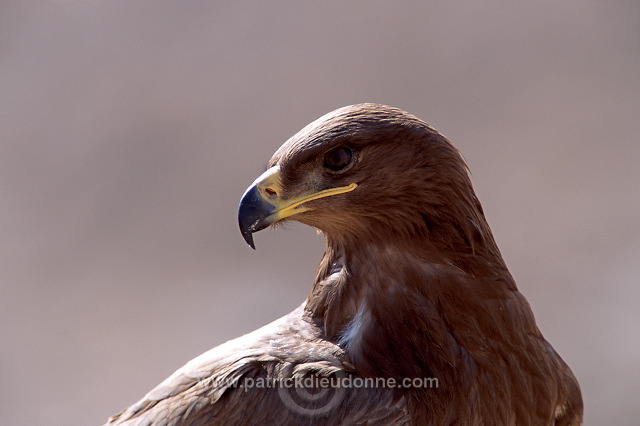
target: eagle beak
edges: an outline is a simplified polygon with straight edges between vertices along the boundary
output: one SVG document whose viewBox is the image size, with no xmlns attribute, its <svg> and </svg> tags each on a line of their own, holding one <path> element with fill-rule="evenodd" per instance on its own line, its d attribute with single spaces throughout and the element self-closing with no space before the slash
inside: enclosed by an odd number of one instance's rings
<svg viewBox="0 0 640 426">
<path fill-rule="evenodd" d="M 249 246 L 255 249 L 252 234 L 266 228 L 272 224 L 286 218 L 313 209 L 303 205 L 313 200 L 352 191 L 358 186 L 355 182 L 347 186 L 332 188 L 285 199 L 281 198 L 283 193 L 279 166 L 274 166 L 258 177 L 242 196 L 239 207 L 238 214 L 239 227 L 243 237 Z"/>
</svg>

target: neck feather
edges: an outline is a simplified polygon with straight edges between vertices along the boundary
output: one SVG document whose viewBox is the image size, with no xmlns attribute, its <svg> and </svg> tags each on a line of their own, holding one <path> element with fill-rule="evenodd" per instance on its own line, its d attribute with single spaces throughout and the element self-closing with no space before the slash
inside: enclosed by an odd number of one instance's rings
<svg viewBox="0 0 640 426">
<path fill-rule="evenodd" d="M 328 239 L 326 251 L 306 307 L 307 315 L 322 327 L 327 337 L 344 347 L 352 363 L 365 375 L 395 377 L 437 377 L 441 380 L 453 380 L 455 375 L 477 368 L 478 364 L 492 363 L 487 357 L 489 353 L 510 351 L 514 345 L 527 345 L 528 336 L 540 336 L 528 304 L 517 290 L 507 268 L 491 268 L 488 263 L 504 265 L 501 259 L 474 259 L 469 270 L 464 270 L 465 265 L 435 256 L 433 250 L 425 249 L 409 252 L 401 245 L 384 246 L 352 244 L 347 251 L 346 246 Z"/>
</svg>

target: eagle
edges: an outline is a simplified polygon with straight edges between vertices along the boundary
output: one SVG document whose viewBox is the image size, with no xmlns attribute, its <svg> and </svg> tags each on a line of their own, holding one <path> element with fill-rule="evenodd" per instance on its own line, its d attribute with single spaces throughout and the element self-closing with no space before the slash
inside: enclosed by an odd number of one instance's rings
<svg viewBox="0 0 640 426">
<path fill-rule="evenodd" d="M 538 329 L 531 308 L 518 288 L 500 253 L 475 192 L 463 157 L 447 138 L 420 119 L 400 109 L 367 102 L 340 108 L 310 123 L 282 145 L 271 158 L 265 171 L 252 183 L 241 198 L 238 215 L 242 237 L 254 249 L 253 233 L 291 219 L 316 228 L 325 237 L 326 247 L 307 299 L 293 312 L 257 330 L 216 347 L 188 362 L 135 404 L 109 419 L 109 425 L 305 425 L 367 424 L 390 425 L 581 425 L 583 407 L 580 387 L 571 370 Z"/>
</svg>

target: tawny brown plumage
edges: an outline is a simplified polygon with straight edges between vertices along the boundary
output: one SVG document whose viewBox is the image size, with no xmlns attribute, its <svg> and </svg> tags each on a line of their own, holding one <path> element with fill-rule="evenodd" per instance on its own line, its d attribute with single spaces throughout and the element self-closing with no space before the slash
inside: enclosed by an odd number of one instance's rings
<svg viewBox="0 0 640 426">
<path fill-rule="evenodd" d="M 110 424 L 206 425 L 229 424 L 288 424 L 545 425 L 578 425 L 582 423 L 582 401 L 578 384 L 569 368 L 540 333 L 528 303 L 517 288 L 501 256 L 472 187 L 463 158 L 447 139 L 421 120 L 401 110 L 375 104 L 362 104 L 341 108 L 316 120 L 286 142 L 271 158 L 268 171 L 245 193 L 239 210 L 240 225 L 246 240 L 253 246 L 252 233 L 282 220 L 296 220 L 322 230 L 327 246 L 308 299 L 292 313 L 256 331 L 215 348 L 186 364 L 134 405 L 110 419 Z M 437 378 L 437 386 L 395 386 L 386 380 L 373 387 L 313 385 L 304 389 L 287 389 L 281 384 L 292 378 L 390 379 L 399 384 L 408 379 Z M 281 386 L 247 386 L 269 378 Z"/>
</svg>

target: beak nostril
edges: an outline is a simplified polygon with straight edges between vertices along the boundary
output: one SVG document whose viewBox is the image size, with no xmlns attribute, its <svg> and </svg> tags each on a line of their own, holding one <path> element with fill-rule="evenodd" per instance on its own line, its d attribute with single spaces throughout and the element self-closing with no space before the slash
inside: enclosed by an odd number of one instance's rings
<svg viewBox="0 0 640 426">
<path fill-rule="evenodd" d="M 269 198 L 273 198 L 277 196 L 277 193 L 273 188 L 267 187 L 263 189 L 265 190 L 264 191 Z"/>
</svg>

